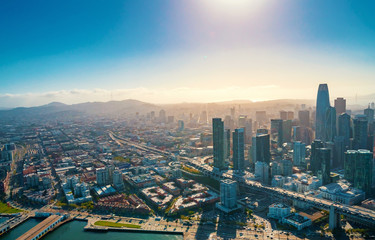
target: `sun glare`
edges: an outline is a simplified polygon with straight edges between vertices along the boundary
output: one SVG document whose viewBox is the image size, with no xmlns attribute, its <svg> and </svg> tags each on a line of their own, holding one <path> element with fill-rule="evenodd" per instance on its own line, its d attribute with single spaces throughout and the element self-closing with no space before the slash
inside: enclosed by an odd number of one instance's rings
<svg viewBox="0 0 375 240">
<path fill-rule="evenodd" d="M 268 1 L 266 0 L 205 0 L 201 2 L 205 2 L 207 6 L 207 8 L 211 9 L 217 13 L 222 14 L 224 14 L 236 16 L 242 16 L 254 13 L 255 11 L 260 10 L 258 9 Z"/>
</svg>

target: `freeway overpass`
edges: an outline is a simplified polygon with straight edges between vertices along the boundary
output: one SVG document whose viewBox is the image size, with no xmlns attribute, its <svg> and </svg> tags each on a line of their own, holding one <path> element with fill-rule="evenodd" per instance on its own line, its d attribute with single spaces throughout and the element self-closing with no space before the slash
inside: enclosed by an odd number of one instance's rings
<svg viewBox="0 0 375 240">
<path fill-rule="evenodd" d="M 215 172 L 213 168 L 199 161 L 185 157 L 180 157 L 181 162 L 197 169 L 207 176 L 217 180 L 230 179 L 236 180 L 241 186 L 251 190 L 259 191 L 280 197 L 284 197 L 293 200 L 300 201 L 317 208 L 327 210 L 330 212 L 329 221 L 330 229 L 334 229 L 339 225 L 340 219 L 340 214 L 341 214 L 357 222 L 370 227 L 375 227 L 375 211 L 356 206 L 351 206 L 322 199 L 283 189 L 264 185 L 259 182 L 245 179 L 240 175 L 232 174 L 225 172 Z M 145 151 L 156 153 L 169 157 L 173 154 L 169 152 L 160 150 L 156 148 L 135 143 L 127 139 L 117 136 L 111 132 L 108 133 L 113 140 L 121 141 L 123 143 Z"/>
<path fill-rule="evenodd" d="M 244 178 L 240 175 L 223 172 L 215 172 L 212 167 L 206 165 L 202 165 L 202 163 L 194 160 L 189 161 L 184 163 L 199 170 L 205 175 L 215 179 L 220 180 L 229 178 L 237 181 L 241 186 L 246 188 L 250 190 L 254 190 L 259 191 L 273 195 L 284 197 L 289 199 L 294 200 L 300 201 L 306 203 L 311 206 L 321 209 L 330 210 L 330 228 L 332 229 L 338 226 L 341 214 L 353 220 L 363 224 L 370 227 L 375 227 L 375 211 L 374 211 L 356 206 L 351 206 L 339 203 L 336 203 L 326 199 L 322 199 L 283 189 L 264 185 L 256 181 L 248 180 Z"/>
</svg>

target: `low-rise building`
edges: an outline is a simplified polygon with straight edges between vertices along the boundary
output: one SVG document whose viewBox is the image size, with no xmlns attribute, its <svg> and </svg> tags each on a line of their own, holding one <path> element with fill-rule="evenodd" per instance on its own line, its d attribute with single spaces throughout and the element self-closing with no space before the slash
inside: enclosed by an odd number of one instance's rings
<svg viewBox="0 0 375 240">
<path fill-rule="evenodd" d="M 269 212 L 267 216 L 271 218 L 277 219 L 280 220 L 284 217 L 289 216 L 291 213 L 291 208 L 288 206 L 284 204 L 280 203 L 275 203 L 269 206 Z"/>
<path fill-rule="evenodd" d="M 299 230 L 300 230 L 311 225 L 312 223 L 311 219 L 308 218 L 304 216 L 299 215 L 298 213 L 295 213 L 286 217 L 282 218 L 282 222 L 290 225 L 293 226 Z"/>
</svg>

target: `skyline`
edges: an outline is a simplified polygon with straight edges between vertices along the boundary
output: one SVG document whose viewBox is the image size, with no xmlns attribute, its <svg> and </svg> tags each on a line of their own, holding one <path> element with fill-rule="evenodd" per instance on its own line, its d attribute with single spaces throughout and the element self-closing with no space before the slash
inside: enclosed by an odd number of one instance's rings
<svg viewBox="0 0 375 240">
<path fill-rule="evenodd" d="M 288 1 L 281 3 L 274 0 L 261 1 L 257 0 L 217 1 L 209 0 L 186 2 L 163 1 L 159 0 L 151 2 L 110 1 L 112 3 L 82 1 L 78 3 L 66 2 L 64 6 L 58 6 L 55 2 L 35 4 L 24 1 L 20 9 L 18 3 L 6 3 L 0 11 L 0 24 L 6 37 L 0 39 L 0 77 L 2 84 L 0 95 L 0 107 L 34 106 L 56 101 L 69 104 L 82 102 L 120 100 L 131 98 L 147 102 L 164 103 L 193 102 L 214 102 L 240 99 L 257 101 L 292 98 L 297 99 L 315 99 L 316 93 L 310 90 L 317 88 L 318 84 L 324 82 L 331 86 L 332 99 L 339 97 L 353 98 L 375 93 L 371 89 L 374 75 L 375 51 L 373 43 L 375 39 L 375 17 L 370 14 L 374 2 L 351 3 L 336 0 L 329 3 L 322 1 Z"/>
</svg>

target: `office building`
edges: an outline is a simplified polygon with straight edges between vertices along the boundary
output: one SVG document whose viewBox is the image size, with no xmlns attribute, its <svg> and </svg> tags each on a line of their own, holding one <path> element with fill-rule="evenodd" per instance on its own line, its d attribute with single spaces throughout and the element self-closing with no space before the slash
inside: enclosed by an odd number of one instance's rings
<svg viewBox="0 0 375 240">
<path fill-rule="evenodd" d="M 294 141 L 293 152 L 293 164 L 296 166 L 300 166 L 305 165 L 306 149 L 306 145 L 303 143 L 299 141 L 295 142 Z"/>
<path fill-rule="evenodd" d="M 353 134 L 353 149 L 357 150 L 360 149 L 367 149 L 368 147 L 368 124 L 367 119 L 364 119 L 360 117 L 358 117 L 353 120 L 354 129 Z"/>
<path fill-rule="evenodd" d="M 235 129 L 235 131 L 233 133 L 233 164 L 234 170 L 239 171 L 243 171 L 244 169 L 245 162 L 244 157 L 244 129 L 242 128 L 238 128 L 240 129 Z"/>
<path fill-rule="evenodd" d="M 374 121 L 374 109 L 371 109 L 369 105 L 368 108 L 364 110 L 364 115 L 366 115 L 368 123 L 368 124 L 372 124 Z"/>
<path fill-rule="evenodd" d="M 264 162 L 260 162 L 258 161 L 256 162 L 255 163 L 255 176 L 259 178 L 260 182 L 264 183 L 265 184 L 269 184 L 269 163 Z"/>
<path fill-rule="evenodd" d="M 314 138 L 324 141 L 326 141 L 325 136 L 326 138 L 326 128 L 325 130 L 326 122 L 326 115 L 328 107 L 330 107 L 329 95 L 328 86 L 327 84 L 320 84 L 319 87 L 317 96 L 316 111 L 316 119 L 315 123 L 316 137 Z"/>
<path fill-rule="evenodd" d="M 268 134 L 260 134 L 255 137 L 255 143 L 252 145 L 255 146 L 255 152 L 256 158 L 255 156 L 256 161 L 264 162 L 268 164 L 270 163 L 271 156 L 270 149 L 270 135 Z"/>
<path fill-rule="evenodd" d="M 333 157 L 332 168 L 342 168 L 344 164 L 344 155 L 347 149 L 347 148 L 345 145 L 345 138 L 342 136 L 336 136 L 334 139 L 334 146 Z"/>
<path fill-rule="evenodd" d="M 347 148 L 348 147 L 350 146 L 351 130 L 351 120 L 350 115 L 346 113 L 342 113 L 338 118 L 338 136 L 342 136 L 344 139 L 344 144 Z"/>
<path fill-rule="evenodd" d="M 224 134 L 224 154 L 225 160 L 228 160 L 229 161 L 231 153 L 231 130 L 229 129 L 225 129 Z"/>
<path fill-rule="evenodd" d="M 222 118 L 213 118 L 212 122 L 213 134 L 213 149 L 214 167 L 218 170 L 223 170 L 225 167 L 225 154 L 224 127 L 224 122 L 220 119 Z"/>
<path fill-rule="evenodd" d="M 284 217 L 286 217 L 290 215 L 291 213 L 291 208 L 288 206 L 284 204 L 280 203 L 275 203 L 269 206 L 269 208 L 268 217 L 273 218 L 279 220 L 280 220 Z"/>
<path fill-rule="evenodd" d="M 281 171 L 283 176 L 291 176 L 293 173 L 293 165 L 291 161 L 286 159 L 285 159 L 281 161 Z"/>
<path fill-rule="evenodd" d="M 321 163 L 322 182 L 322 185 L 325 185 L 330 183 L 331 182 L 330 180 L 331 162 L 331 149 L 325 148 L 321 148 L 317 150 L 319 162 Z"/>
<path fill-rule="evenodd" d="M 166 115 L 166 111 L 162 109 L 161 109 L 159 113 L 159 122 L 162 123 L 166 123 L 167 119 Z"/>
<path fill-rule="evenodd" d="M 337 115 L 341 115 L 341 114 L 346 112 L 346 99 L 342 98 L 338 98 L 334 100 L 334 106 L 336 110 L 337 114 Z"/>
<path fill-rule="evenodd" d="M 237 202 L 237 182 L 229 179 L 225 179 L 220 182 L 220 201 L 221 202 L 216 205 L 218 208 L 226 213 L 229 213 L 238 209 L 239 209 Z"/>
<path fill-rule="evenodd" d="M 109 177 L 107 169 L 104 167 L 96 169 L 96 180 L 98 185 L 101 186 L 108 185 L 108 181 Z"/>
<path fill-rule="evenodd" d="M 288 118 L 288 112 L 283 110 L 283 111 L 278 112 L 280 113 L 280 119 L 283 120 L 287 120 Z"/>
<path fill-rule="evenodd" d="M 372 186 L 374 174 L 374 170 L 373 153 L 368 150 L 364 150 L 348 150 L 345 154 L 344 176 L 346 180 L 353 183 L 353 187 L 361 190 L 365 192 L 367 196 L 371 195 L 372 191 Z"/>
<path fill-rule="evenodd" d="M 333 141 L 335 136 L 336 136 L 336 109 L 333 107 L 328 107 L 326 112 L 325 123 L 325 131 L 326 135 L 325 137 L 325 141 Z"/>
<path fill-rule="evenodd" d="M 316 139 L 312 142 L 311 146 L 311 150 L 310 165 L 310 170 L 316 175 L 318 170 L 322 169 L 321 168 L 321 163 L 319 158 L 318 157 L 318 149 L 323 148 L 323 142 L 320 140 Z"/>
<path fill-rule="evenodd" d="M 282 126 L 283 132 L 282 137 L 283 143 L 290 143 L 292 140 L 292 120 L 286 120 L 284 121 L 283 122 Z"/>
<path fill-rule="evenodd" d="M 271 119 L 271 139 L 272 147 L 277 148 L 282 146 L 283 140 L 283 120 L 281 119 Z"/>
<path fill-rule="evenodd" d="M 302 127 L 310 127 L 310 112 L 307 110 L 302 110 L 298 112 L 299 125 Z"/>
</svg>

